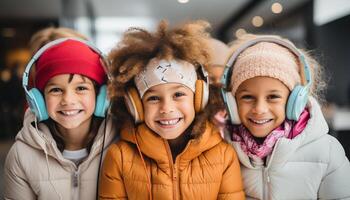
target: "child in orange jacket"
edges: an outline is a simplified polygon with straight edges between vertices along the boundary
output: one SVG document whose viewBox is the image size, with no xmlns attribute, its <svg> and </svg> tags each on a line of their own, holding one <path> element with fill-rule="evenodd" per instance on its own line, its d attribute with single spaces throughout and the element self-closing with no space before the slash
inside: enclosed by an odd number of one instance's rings
<svg viewBox="0 0 350 200">
<path fill-rule="evenodd" d="M 105 158 L 101 174 L 99 194 L 100 199 L 245 199 L 244 195 L 239 165 L 236 154 L 233 148 L 223 141 L 217 128 L 209 120 L 216 111 L 219 97 L 218 90 L 209 90 L 207 74 L 204 69 L 210 61 L 210 55 L 205 40 L 209 38 L 205 30 L 209 25 L 202 21 L 186 24 L 179 28 L 169 30 L 165 21 L 160 23 L 157 33 L 151 33 L 145 30 L 134 28 L 125 33 L 124 37 L 118 46 L 111 53 L 113 82 L 109 89 L 116 107 L 112 108 L 117 122 L 124 125 L 121 131 L 121 140 L 111 146 Z"/>
</svg>

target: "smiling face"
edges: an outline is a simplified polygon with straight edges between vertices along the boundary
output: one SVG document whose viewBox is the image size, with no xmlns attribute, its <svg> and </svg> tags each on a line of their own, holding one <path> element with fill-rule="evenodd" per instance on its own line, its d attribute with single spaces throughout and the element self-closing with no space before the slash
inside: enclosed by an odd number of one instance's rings
<svg viewBox="0 0 350 200">
<path fill-rule="evenodd" d="M 77 129 L 81 131 L 85 130 L 88 131 L 92 117 L 95 107 L 96 95 L 94 85 L 92 81 L 88 78 L 84 77 L 80 75 L 74 75 L 71 81 L 69 82 L 70 74 L 63 74 L 61 75 L 57 75 L 51 78 L 46 85 L 44 91 L 46 106 L 48 113 L 49 117 L 55 121 L 58 125 L 58 128 L 61 133 L 67 131 Z"/>
<path fill-rule="evenodd" d="M 285 111 L 288 98 L 290 91 L 282 82 L 277 79 L 268 77 L 254 77 L 243 82 L 238 88 L 236 94 L 236 99 L 238 107 L 238 113 L 243 125 L 256 137 L 262 138 L 265 137 L 284 122 L 286 115 Z"/>
<path fill-rule="evenodd" d="M 163 138 L 168 139 L 174 139 L 180 136 L 190 126 L 193 121 L 195 116 L 194 103 L 194 93 L 187 87 L 177 83 L 167 83 L 154 86 L 147 90 L 147 91 L 142 98 L 142 101 L 145 113 L 145 122 L 148 127 L 158 134 Z"/>
</svg>

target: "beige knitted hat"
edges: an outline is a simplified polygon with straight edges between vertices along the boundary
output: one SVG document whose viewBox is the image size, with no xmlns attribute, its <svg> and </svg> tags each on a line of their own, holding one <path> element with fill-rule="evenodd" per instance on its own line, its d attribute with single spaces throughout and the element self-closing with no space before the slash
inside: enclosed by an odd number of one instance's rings
<svg viewBox="0 0 350 200">
<path fill-rule="evenodd" d="M 281 81 L 292 91 L 295 86 L 301 83 L 299 62 L 297 56 L 291 51 L 284 47 L 278 44 L 270 42 L 260 42 L 246 49 L 239 55 L 234 64 L 233 69 L 231 80 L 232 92 L 234 96 L 238 88 L 241 83 L 248 79 L 259 76 L 265 76 L 275 78 Z"/>
</svg>

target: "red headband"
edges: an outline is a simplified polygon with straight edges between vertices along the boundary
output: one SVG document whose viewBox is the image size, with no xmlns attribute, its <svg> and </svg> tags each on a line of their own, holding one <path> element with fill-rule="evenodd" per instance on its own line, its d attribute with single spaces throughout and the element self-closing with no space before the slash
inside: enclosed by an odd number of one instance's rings
<svg viewBox="0 0 350 200">
<path fill-rule="evenodd" d="M 107 78 L 106 73 L 100 61 L 100 55 L 85 44 L 81 42 L 72 40 L 68 40 L 48 49 L 41 55 L 36 64 L 36 70 L 35 85 L 40 91 L 44 91 L 43 90 L 49 80 L 53 77 L 57 75 L 64 74 L 79 74 L 87 77 L 95 81 L 100 85 L 106 82 Z"/>
</svg>

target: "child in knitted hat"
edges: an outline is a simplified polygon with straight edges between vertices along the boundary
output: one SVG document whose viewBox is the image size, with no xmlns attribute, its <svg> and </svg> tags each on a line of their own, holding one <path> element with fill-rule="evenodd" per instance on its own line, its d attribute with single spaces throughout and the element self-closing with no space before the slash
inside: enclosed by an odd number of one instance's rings
<svg viewBox="0 0 350 200">
<path fill-rule="evenodd" d="M 118 108 L 112 108 L 115 118 L 124 126 L 121 132 L 121 140 L 110 147 L 104 161 L 101 174 L 99 199 L 244 199 L 239 163 L 233 148 L 222 139 L 217 128 L 209 120 L 215 112 L 216 102 L 220 101 L 219 95 L 211 88 L 209 93 L 207 75 L 200 65 L 206 68 L 211 54 L 206 47 L 207 32 L 205 30 L 209 24 L 203 21 L 188 23 L 178 28 L 168 29 L 166 22 L 162 21 L 156 33 L 151 33 L 143 29 L 133 28 L 126 32 L 121 42 L 110 54 L 112 62 L 113 84 L 109 87 Z"/>
<path fill-rule="evenodd" d="M 25 114 L 22 130 L 17 134 L 15 142 L 7 155 L 5 166 L 5 186 L 4 195 L 5 199 L 96 199 L 99 164 L 102 158 L 100 151 L 112 141 L 114 134 L 114 128 L 109 117 L 104 120 L 109 102 L 106 98 L 106 89 L 107 75 L 102 62 L 103 58 L 101 53 L 93 46 L 85 41 L 71 38 L 66 38 L 49 42 L 37 52 L 27 66 L 23 76 L 23 84 L 30 107 Z M 36 63 L 35 78 L 35 88 L 27 89 L 30 68 Z"/>
<path fill-rule="evenodd" d="M 350 167 L 349 162 L 340 143 L 333 137 L 328 134 L 329 128 L 322 114 L 319 103 L 316 99 L 324 84 L 321 79 L 320 67 L 309 55 L 297 48 L 289 41 L 276 36 L 264 36 L 248 35 L 234 43 L 233 47 L 234 51 L 228 62 L 223 81 L 226 87 L 223 92 L 223 96 L 230 114 L 231 121 L 234 125 L 230 127 L 225 137 L 235 148 L 240 159 L 245 191 L 248 198 L 257 199 L 350 199 Z"/>
</svg>

